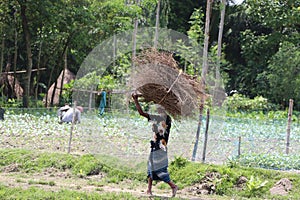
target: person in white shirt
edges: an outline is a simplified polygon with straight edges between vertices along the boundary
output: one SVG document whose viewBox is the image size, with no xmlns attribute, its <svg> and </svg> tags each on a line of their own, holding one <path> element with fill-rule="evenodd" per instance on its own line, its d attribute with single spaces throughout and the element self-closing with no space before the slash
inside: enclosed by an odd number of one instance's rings
<svg viewBox="0 0 300 200">
<path fill-rule="evenodd" d="M 73 118 L 73 108 L 68 109 L 64 114 L 63 114 L 61 119 L 61 123 L 64 122 L 69 123 L 67 122 L 72 122 Z M 75 123 L 80 123 L 81 121 L 81 114 L 83 111 L 83 107 L 79 106 L 78 105 L 75 109 L 75 120 L 74 118 L 75 122 L 74 120 Z"/>
<path fill-rule="evenodd" d="M 57 115 L 59 119 L 59 123 L 63 123 L 61 122 L 62 118 L 67 111 L 71 108 L 69 105 L 70 104 L 65 104 L 65 106 L 59 108 L 58 113 L 57 111 Z"/>
</svg>

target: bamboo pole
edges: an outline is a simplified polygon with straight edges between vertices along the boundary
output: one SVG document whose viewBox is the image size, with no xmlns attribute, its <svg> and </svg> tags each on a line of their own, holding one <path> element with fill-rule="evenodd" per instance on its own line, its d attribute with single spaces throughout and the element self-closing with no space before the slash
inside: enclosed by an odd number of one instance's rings
<svg viewBox="0 0 300 200">
<path fill-rule="evenodd" d="M 136 56 L 136 40 L 138 28 L 138 20 L 136 17 L 134 20 L 134 25 L 133 40 L 132 59 L 132 66 L 134 66 L 134 60 Z M 136 3 L 138 4 L 138 0 Z"/>
<path fill-rule="evenodd" d="M 21 71 L 17 71 L 13 72 L 15 71 L 3 72 L 3 75 L 4 73 L 7 74 L 15 74 L 22 73 L 26 73 L 26 70 L 19 70 Z M 32 72 L 45 70 L 48 68 L 41 68 L 39 69 L 32 69 Z"/>
<path fill-rule="evenodd" d="M 89 99 L 88 110 L 91 111 L 92 109 L 93 94 L 95 93 L 91 92 L 90 92 Z M 91 89 L 91 91 L 93 90 L 93 86 Z"/>
<path fill-rule="evenodd" d="M 239 136 L 238 141 L 238 157 L 240 157 L 241 153 L 241 136 Z"/>
<path fill-rule="evenodd" d="M 70 134 L 68 145 L 68 154 L 70 153 L 71 149 L 71 144 L 73 131 L 75 123 L 75 111 L 77 102 L 75 101 L 73 107 L 72 123 L 71 125 Z"/>
<path fill-rule="evenodd" d="M 157 3 L 156 16 L 155 31 L 154 44 L 154 48 L 156 49 L 158 45 L 159 31 L 159 26 L 160 12 L 160 8 L 161 0 L 158 0 Z"/>
<path fill-rule="evenodd" d="M 199 110 L 200 110 L 199 117 L 198 126 L 196 134 L 196 138 L 193 151 L 192 157 L 192 161 L 195 161 L 198 147 L 200 132 L 202 124 L 203 112 L 204 103 L 202 99 L 202 102 L 201 102 Z"/>
<path fill-rule="evenodd" d="M 1 49 L 0 62 L 0 74 L 2 73 L 4 64 L 4 59 L 5 45 L 5 35 L 2 31 L 2 26 L 1 28 L 1 32 L 0 32 L 2 35 Z"/>
<path fill-rule="evenodd" d="M 290 138 L 291 123 L 292 119 L 293 104 L 293 100 L 291 98 L 289 101 L 288 119 L 287 128 L 286 143 L 286 154 L 289 154 Z"/>
<path fill-rule="evenodd" d="M 203 150 L 202 161 L 204 164 L 206 157 L 206 152 L 207 146 L 208 136 L 209 122 L 210 114 L 209 109 L 207 109 L 207 113 L 206 126 L 204 138 L 204 143 Z"/>
</svg>

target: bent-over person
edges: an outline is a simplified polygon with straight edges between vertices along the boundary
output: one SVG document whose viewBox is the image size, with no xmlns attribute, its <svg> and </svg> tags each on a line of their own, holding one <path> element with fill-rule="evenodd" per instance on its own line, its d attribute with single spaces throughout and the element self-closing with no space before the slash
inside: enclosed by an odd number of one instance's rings
<svg viewBox="0 0 300 200">
<path fill-rule="evenodd" d="M 65 122 L 68 123 L 72 123 L 73 119 L 73 111 L 75 114 L 74 123 L 80 123 L 81 121 L 81 114 L 83 111 L 83 107 L 79 106 L 78 105 L 75 109 L 75 113 L 73 108 L 69 108 L 66 112 L 64 112 L 61 118 L 60 124 L 61 123 Z"/>
</svg>

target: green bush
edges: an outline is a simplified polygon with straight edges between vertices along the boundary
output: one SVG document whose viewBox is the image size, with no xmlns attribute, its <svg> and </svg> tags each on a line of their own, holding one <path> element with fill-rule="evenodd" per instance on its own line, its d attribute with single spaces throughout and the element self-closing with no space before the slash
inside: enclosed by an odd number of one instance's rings
<svg viewBox="0 0 300 200">
<path fill-rule="evenodd" d="M 245 194 L 243 194 L 247 197 L 261 197 L 266 193 L 267 189 L 266 184 L 267 186 L 268 181 L 266 180 L 262 180 L 258 177 L 251 176 L 250 178 L 251 179 L 247 181 L 246 186 Z"/>
<path fill-rule="evenodd" d="M 188 162 L 189 161 L 185 158 L 178 156 L 179 157 L 175 157 L 175 159 L 169 164 L 175 168 L 182 168 L 186 166 Z"/>
<path fill-rule="evenodd" d="M 276 106 L 270 103 L 269 103 L 267 99 L 261 96 L 258 96 L 253 99 L 251 99 L 241 94 L 235 94 L 232 96 L 227 97 L 224 103 L 227 106 L 229 111 L 245 111 L 249 112 L 254 111 L 268 111 L 276 108 Z"/>
<path fill-rule="evenodd" d="M 92 155 L 83 155 L 78 159 L 76 164 L 74 166 L 72 170 L 73 170 L 73 173 L 79 176 L 95 175 L 99 173 L 103 167 L 103 165 Z"/>
</svg>

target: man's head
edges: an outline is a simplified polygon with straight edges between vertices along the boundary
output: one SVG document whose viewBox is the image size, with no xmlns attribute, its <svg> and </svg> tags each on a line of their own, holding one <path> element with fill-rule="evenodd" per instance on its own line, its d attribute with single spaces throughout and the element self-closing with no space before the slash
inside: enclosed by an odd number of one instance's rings
<svg viewBox="0 0 300 200">
<path fill-rule="evenodd" d="M 161 105 L 157 104 L 156 107 L 157 112 L 160 114 L 166 114 L 166 112 L 165 108 Z"/>
</svg>

